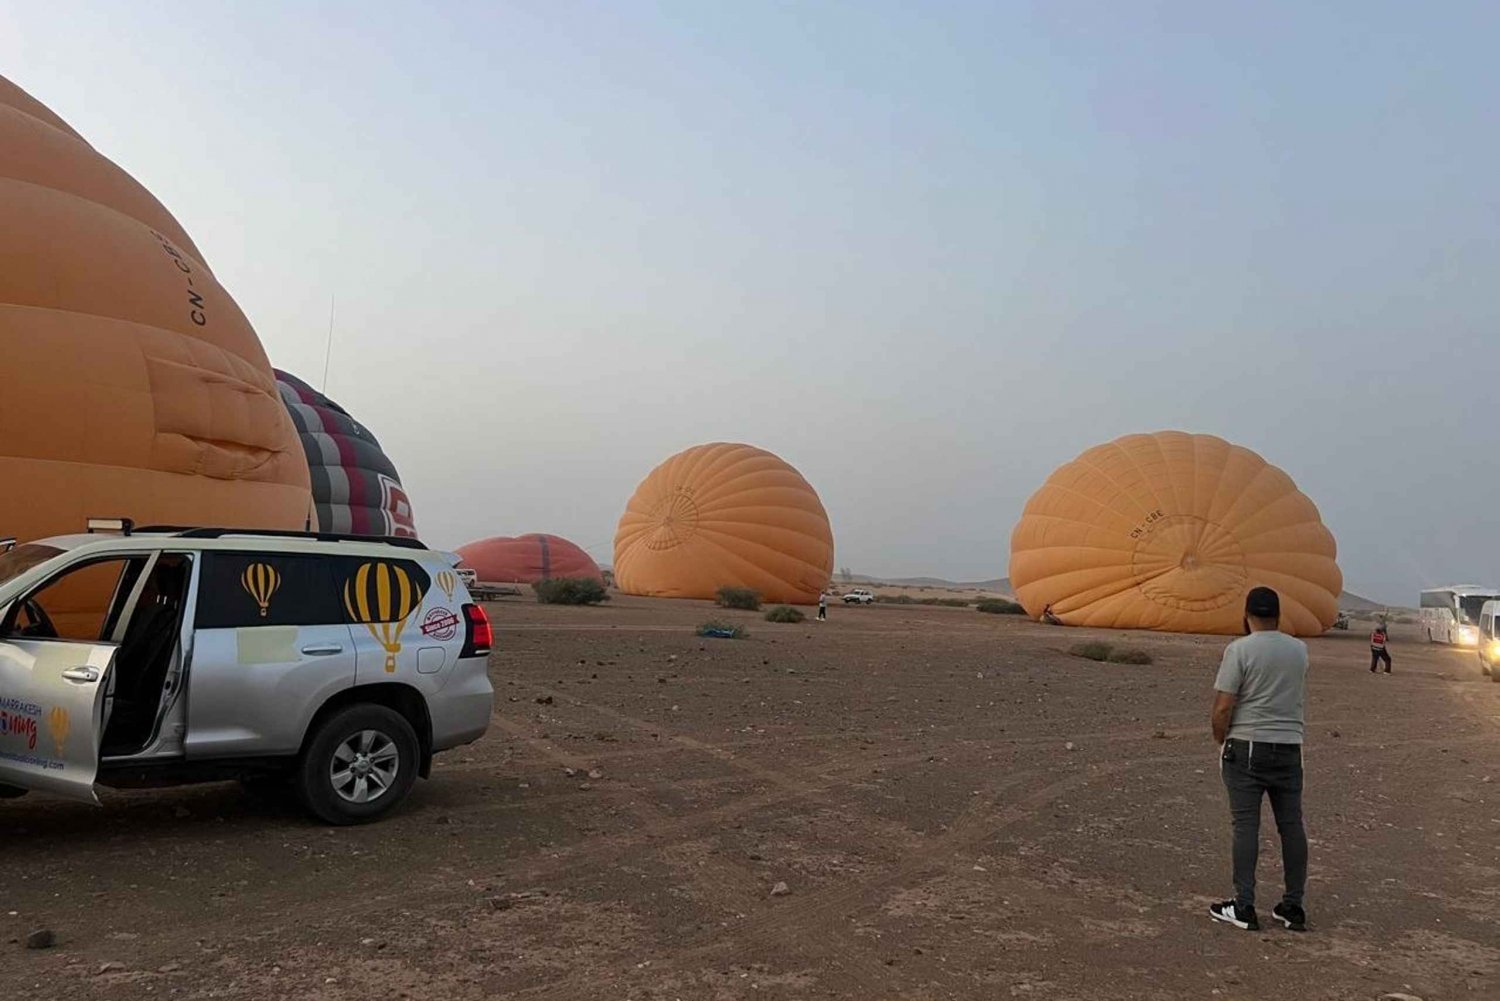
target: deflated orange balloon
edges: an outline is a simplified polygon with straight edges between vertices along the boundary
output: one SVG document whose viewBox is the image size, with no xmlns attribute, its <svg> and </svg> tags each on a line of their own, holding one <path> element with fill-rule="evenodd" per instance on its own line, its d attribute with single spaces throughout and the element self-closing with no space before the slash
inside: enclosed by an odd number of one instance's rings
<svg viewBox="0 0 1500 1001">
<path fill-rule="evenodd" d="M 833 541 L 829 519 L 815 491 L 793 467 L 767 451 L 745 444 L 714 443 L 693 447 L 669 458 L 650 473 L 638 487 L 620 521 L 615 540 L 614 574 L 617 588 L 625 593 L 669 597 L 711 598 L 723 586 L 752 587 L 768 602 L 813 603 L 830 580 L 833 566 Z"/>
<path fill-rule="evenodd" d="M 88 516 L 129 516 L 139 522 L 302 528 L 310 516 L 309 473 L 295 431 L 278 395 L 271 367 L 251 326 L 175 219 L 136 181 L 86 143 L 58 117 L 6 79 L 0 78 L 0 354 L 7 370 L 0 408 L 0 534 L 26 539 L 81 530 Z"/>
<path fill-rule="evenodd" d="M 1168 431 L 1124 437 L 1091 449 L 1056 470 L 1028 502 L 1011 538 L 1010 576 L 1017 598 L 1035 618 L 1048 608 L 1067 625 L 1228 634 L 1242 632 L 1244 596 L 1252 586 L 1270 586 L 1281 595 L 1282 629 L 1295 635 L 1316 635 L 1334 624 L 1342 587 L 1334 540 L 1313 502 L 1299 491 L 1289 476 L 1251 451 L 1209 435 Z"/>
</svg>

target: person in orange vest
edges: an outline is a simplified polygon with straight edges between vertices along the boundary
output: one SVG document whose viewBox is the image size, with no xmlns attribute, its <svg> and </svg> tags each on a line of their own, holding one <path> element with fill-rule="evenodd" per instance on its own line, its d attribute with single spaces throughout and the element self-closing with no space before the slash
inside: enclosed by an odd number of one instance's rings
<svg viewBox="0 0 1500 1001">
<path fill-rule="evenodd" d="M 1370 672 L 1375 673 L 1379 664 L 1383 660 L 1385 673 L 1392 673 L 1392 659 L 1387 648 L 1388 636 L 1387 624 L 1384 618 L 1377 618 L 1375 627 L 1371 635 L 1370 643 L 1371 647 L 1371 657 Z"/>
</svg>

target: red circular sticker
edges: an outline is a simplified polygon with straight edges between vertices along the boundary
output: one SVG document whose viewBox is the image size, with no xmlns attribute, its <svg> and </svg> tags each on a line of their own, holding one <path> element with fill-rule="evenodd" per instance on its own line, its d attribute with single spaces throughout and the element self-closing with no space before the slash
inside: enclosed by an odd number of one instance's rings
<svg viewBox="0 0 1500 1001">
<path fill-rule="evenodd" d="M 459 617 L 448 609 L 440 608 L 435 608 L 427 613 L 421 626 L 422 635 L 441 641 L 451 640 L 455 635 L 460 621 Z"/>
</svg>

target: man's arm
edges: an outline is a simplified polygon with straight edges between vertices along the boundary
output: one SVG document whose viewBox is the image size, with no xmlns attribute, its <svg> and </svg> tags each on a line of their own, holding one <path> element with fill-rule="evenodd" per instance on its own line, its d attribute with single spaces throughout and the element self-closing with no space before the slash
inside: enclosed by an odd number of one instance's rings
<svg viewBox="0 0 1500 1001">
<path fill-rule="evenodd" d="M 1216 691 L 1211 713 L 1212 732 L 1215 743 L 1223 744 L 1227 737 L 1232 722 L 1233 712 L 1236 701 L 1236 695 L 1222 691 Z"/>
</svg>

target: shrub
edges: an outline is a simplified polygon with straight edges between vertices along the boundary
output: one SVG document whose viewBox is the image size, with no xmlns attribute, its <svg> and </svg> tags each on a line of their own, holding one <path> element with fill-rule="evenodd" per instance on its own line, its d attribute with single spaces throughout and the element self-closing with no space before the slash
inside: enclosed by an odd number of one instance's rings
<svg viewBox="0 0 1500 1001">
<path fill-rule="evenodd" d="M 1026 615 L 1024 607 L 1018 603 L 1003 599 L 991 598 L 979 600 L 975 607 L 980 612 L 993 614 Z"/>
<path fill-rule="evenodd" d="M 718 589 L 716 601 L 721 607 L 754 611 L 758 611 L 761 606 L 761 596 L 759 592 L 751 588 L 726 586 Z"/>
<path fill-rule="evenodd" d="M 875 596 L 875 601 L 881 603 L 904 604 L 916 604 L 916 599 L 909 595 L 903 594 L 896 595 L 880 594 Z"/>
<path fill-rule="evenodd" d="M 539 603 L 566 605 L 591 605 L 609 600 L 608 592 L 600 581 L 590 578 L 553 578 L 536 582 L 532 585 Z"/>
<path fill-rule="evenodd" d="M 767 621 L 775 623 L 799 623 L 805 621 L 805 615 L 800 609 L 787 605 L 779 605 L 767 611 L 764 617 Z"/>
<path fill-rule="evenodd" d="M 1139 649 L 1117 648 L 1112 650 L 1107 659 L 1113 663 L 1133 665 L 1148 665 L 1153 663 L 1153 655 L 1147 651 Z"/>
<path fill-rule="evenodd" d="M 1103 662 L 1109 659 L 1113 649 L 1110 644 L 1099 641 L 1089 641 L 1076 644 L 1068 651 L 1073 655 L 1095 661 Z"/>
<path fill-rule="evenodd" d="M 957 607 L 968 607 L 970 603 L 967 599 L 953 598 L 920 598 L 917 603 L 926 606 Z"/>
<path fill-rule="evenodd" d="M 711 620 L 700 625 L 696 631 L 698 636 L 734 639 L 748 638 L 748 631 L 740 626 L 718 620 Z"/>
</svg>

